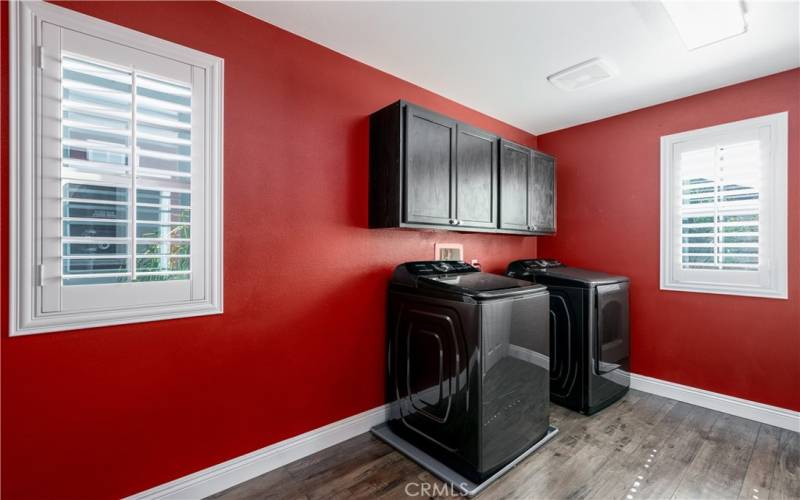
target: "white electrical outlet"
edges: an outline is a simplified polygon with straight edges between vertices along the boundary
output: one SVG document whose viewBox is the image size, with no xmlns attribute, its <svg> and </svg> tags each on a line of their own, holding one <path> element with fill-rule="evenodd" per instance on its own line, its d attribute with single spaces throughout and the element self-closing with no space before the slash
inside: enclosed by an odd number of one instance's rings
<svg viewBox="0 0 800 500">
<path fill-rule="evenodd" d="M 434 260 L 463 261 L 463 244 L 447 243 L 436 243 L 435 245 Z"/>
</svg>

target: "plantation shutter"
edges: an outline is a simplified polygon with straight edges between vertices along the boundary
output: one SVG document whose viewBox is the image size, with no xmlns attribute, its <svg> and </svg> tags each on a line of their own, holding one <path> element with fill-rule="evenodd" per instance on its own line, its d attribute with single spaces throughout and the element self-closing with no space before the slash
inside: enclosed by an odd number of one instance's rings
<svg viewBox="0 0 800 500">
<path fill-rule="evenodd" d="M 681 264 L 684 269 L 708 269 L 754 271 L 759 269 L 760 229 L 760 196 L 762 185 L 763 154 L 760 141 L 756 138 L 739 142 L 718 144 L 700 149 L 689 150 L 681 153 L 679 160 L 681 195 L 680 212 L 681 234 Z"/>
<path fill-rule="evenodd" d="M 203 286 L 203 276 L 193 275 L 193 259 L 204 254 L 193 227 L 203 219 L 202 196 L 194 196 L 203 186 L 203 179 L 192 176 L 198 169 L 199 148 L 191 141 L 199 126 L 202 135 L 202 116 L 194 116 L 193 100 L 202 100 L 202 87 L 194 88 L 192 66 L 64 29 L 59 36 L 52 35 L 52 44 L 45 41 L 47 82 L 43 91 L 54 98 L 45 101 L 44 142 L 51 159 L 45 163 L 44 212 L 51 215 L 43 226 L 42 265 L 43 311 L 83 310 L 96 305 L 102 307 L 185 301 L 192 298 L 192 280 Z"/>
<path fill-rule="evenodd" d="M 772 250 L 764 233 L 769 230 L 769 206 L 764 203 L 773 187 L 770 183 L 770 135 L 768 126 L 753 128 L 677 144 L 675 150 L 673 176 L 675 198 L 672 205 L 674 230 L 673 245 L 676 274 L 684 280 L 700 282 L 724 282 L 732 284 L 757 285 L 764 279 L 761 272 L 770 270 L 770 257 Z"/>
<path fill-rule="evenodd" d="M 81 285 L 153 280 L 188 279 L 190 271 L 191 183 L 191 93 L 189 88 L 142 75 L 135 71 L 120 69 L 73 55 L 62 56 L 62 113 L 63 279 L 63 285 Z"/>
<path fill-rule="evenodd" d="M 11 2 L 9 7 L 11 51 L 10 74 L 9 262 L 10 266 L 9 335 L 16 336 L 222 313 L 223 232 L 222 221 L 224 59 L 46 2 Z"/>
</svg>

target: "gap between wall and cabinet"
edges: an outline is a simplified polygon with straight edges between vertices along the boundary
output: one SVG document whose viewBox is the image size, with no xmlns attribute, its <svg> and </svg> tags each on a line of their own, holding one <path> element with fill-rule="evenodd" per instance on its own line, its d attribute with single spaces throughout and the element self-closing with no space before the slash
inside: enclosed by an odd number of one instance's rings
<svg viewBox="0 0 800 500">
<path fill-rule="evenodd" d="M 389 413 L 389 404 L 377 407 L 249 453 L 125 498 L 124 500 L 194 500 L 214 494 L 366 432 L 373 427 L 386 421 Z M 797 432 L 800 432 L 800 412 L 790 410 L 631 373 L 631 389 L 649 393 Z"/>
</svg>

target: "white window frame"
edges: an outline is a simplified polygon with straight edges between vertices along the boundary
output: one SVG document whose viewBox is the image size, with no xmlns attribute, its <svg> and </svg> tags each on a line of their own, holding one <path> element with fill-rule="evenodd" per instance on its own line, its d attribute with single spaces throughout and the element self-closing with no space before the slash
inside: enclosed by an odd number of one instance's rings
<svg viewBox="0 0 800 500">
<path fill-rule="evenodd" d="M 11 1 L 10 6 L 10 290 L 9 306 L 10 335 L 15 336 L 204 315 L 223 313 L 223 184 L 222 165 L 223 83 L 223 59 L 48 3 L 36 1 Z M 199 126 L 204 132 L 204 149 L 200 154 L 203 160 L 202 179 L 203 245 L 202 280 L 192 283 L 191 299 L 168 303 L 95 308 L 68 312 L 42 312 L 42 284 L 37 246 L 42 242 L 37 229 L 42 225 L 37 204 L 41 202 L 39 190 L 42 167 L 41 153 L 42 139 L 38 132 L 42 119 L 40 115 L 41 85 L 40 68 L 52 54 L 42 54 L 40 47 L 44 22 L 56 26 L 174 60 L 191 66 L 204 86 L 203 119 Z M 153 286 L 170 281 L 147 283 Z M 92 293 L 85 295 L 90 301 Z"/>
<path fill-rule="evenodd" d="M 661 240 L 660 265 L 660 289 L 665 290 L 784 299 L 788 298 L 788 111 L 661 137 L 661 200 L 660 223 Z M 767 248 L 772 252 L 759 255 L 765 269 L 755 271 L 679 270 L 681 258 L 680 252 L 676 252 L 676 234 L 675 224 L 679 223 L 678 206 L 680 193 L 675 190 L 676 175 L 675 150 L 686 142 L 713 141 L 715 137 L 754 130 L 769 134 L 770 154 L 765 169 L 768 188 L 762 197 L 762 215 L 767 215 L 760 223 L 760 241 L 768 240 Z M 754 282 L 748 284 L 732 275 L 738 273 L 758 273 Z"/>
</svg>

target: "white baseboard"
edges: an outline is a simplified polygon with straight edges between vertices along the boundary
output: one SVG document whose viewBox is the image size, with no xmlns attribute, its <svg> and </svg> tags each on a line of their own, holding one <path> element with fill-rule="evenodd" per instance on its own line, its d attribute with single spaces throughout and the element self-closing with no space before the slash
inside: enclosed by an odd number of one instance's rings
<svg viewBox="0 0 800 500">
<path fill-rule="evenodd" d="M 699 406 L 793 431 L 800 432 L 800 412 L 769 405 L 666 381 L 631 373 L 630 388 Z"/>
<path fill-rule="evenodd" d="M 241 456 L 131 496 L 124 500 L 196 500 L 216 493 L 366 432 L 374 426 L 386 421 L 389 410 L 388 405 L 383 405 Z M 631 388 L 779 427 L 800 432 L 800 412 L 794 411 L 635 374 L 630 374 Z"/>
<path fill-rule="evenodd" d="M 194 500 L 206 497 L 285 465 L 368 431 L 374 426 L 386 421 L 388 413 L 388 405 L 384 405 L 338 421 L 241 456 L 128 497 L 123 500 Z"/>
</svg>

